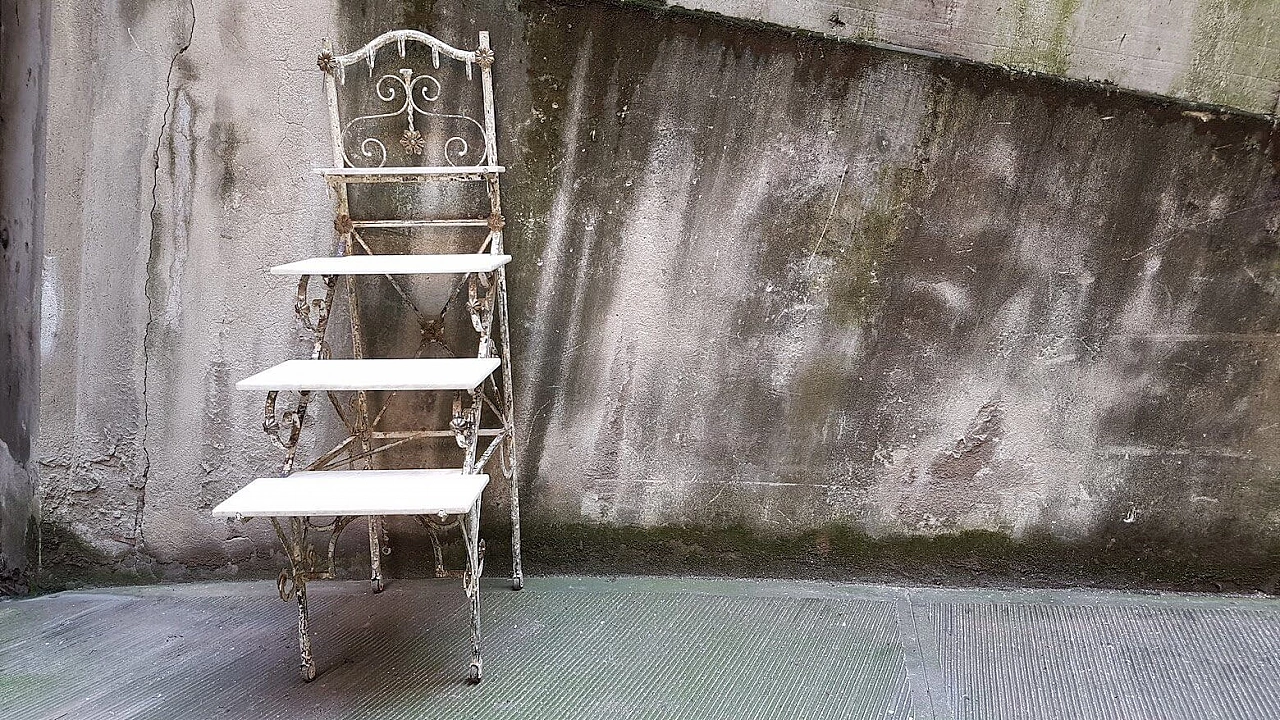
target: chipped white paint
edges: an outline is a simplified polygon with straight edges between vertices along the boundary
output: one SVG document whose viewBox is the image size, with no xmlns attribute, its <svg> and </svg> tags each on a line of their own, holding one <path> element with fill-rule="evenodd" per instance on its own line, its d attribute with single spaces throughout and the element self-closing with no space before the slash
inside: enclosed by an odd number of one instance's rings
<svg viewBox="0 0 1280 720">
<path fill-rule="evenodd" d="M 50 356 L 56 346 L 63 314 L 63 291 L 57 258 L 50 255 L 45 255 L 42 262 L 41 295 L 41 308 L 40 345 L 42 361 Z"/>
</svg>

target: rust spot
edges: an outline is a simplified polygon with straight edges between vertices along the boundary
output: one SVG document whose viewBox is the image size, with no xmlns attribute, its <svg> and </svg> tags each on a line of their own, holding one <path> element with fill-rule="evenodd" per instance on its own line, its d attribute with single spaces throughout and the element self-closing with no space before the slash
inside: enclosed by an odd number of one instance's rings
<svg viewBox="0 0 1280 720">
<path fill-rule="evenodd" d="M 336 233 L 340 235 L 346 235 L 350 233 L 354 230 L 354 224 L 351 218 L 348 214 L 342 214 L 335 217 L 334 226 Z"/>
<path fill-rule="evenodd" d="M 326 50 L 321 52 L 317 59 L 317 65 L 323 72 L 330 73 L 336 72 L 338 68 L 338 64 L 333 55 L 330 51 Z"/>
</svg>

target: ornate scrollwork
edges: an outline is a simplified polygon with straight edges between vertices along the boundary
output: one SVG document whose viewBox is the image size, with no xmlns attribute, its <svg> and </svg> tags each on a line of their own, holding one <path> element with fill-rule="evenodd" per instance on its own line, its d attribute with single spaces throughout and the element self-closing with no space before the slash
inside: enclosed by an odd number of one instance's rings
<svg viewBox="0 0 1280 720">
<path fill-rule="evenodd" d="M 407 154 L 416 155 L 422 155 L 425 147 L 425 143 L 421 133 L 415 130 L 406 130 L 403 134 L 400 143 Z"/>
<path fill-rule="evenodd" d="M 457 121 L 465 126 L 469 123 L 479 135 L 480 142 L 475 147 L 461 134 L 450 135 L 444 142 L 442 148 L 445 161 L 452 166 L 488 164 L 487 137 L 484 126 L 474 118 L 462 114 L 432 111 L 427 108 L 441 98 L 442 85 L 433 75 L 402 67 L 396 74 L 386 74 L 379 77 L 375 85 L 375 91 L 379 100 L 385 103 L 400 103 L 397 108 L 389 112 L 364 115 L 347 122 L 343 128 L 343 154 L 348 166 L 358 166 L 347 151 L 348 144 L 358 147 L 360 156 L 368 163 L 363 166 L 384 167 L 388 159 L 388 144 L 370 134 L 360 139 L 350 138 L 353 130 L 371 121 L 403 116 L 406 126 L 398 141 L 406 158 L 421 156 L 426 153 L 426 139 L 417 125 L 418 117 L 435 118 Z"/>
</svg>

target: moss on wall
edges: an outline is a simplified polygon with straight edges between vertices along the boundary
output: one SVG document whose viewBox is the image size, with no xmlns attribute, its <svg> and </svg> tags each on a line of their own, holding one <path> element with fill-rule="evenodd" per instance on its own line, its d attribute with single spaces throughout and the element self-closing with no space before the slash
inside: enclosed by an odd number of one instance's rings
<svg viewBox="0 0 1280 720">
<path fill-rule="evenodd" d="M 1175 90 L 1180 96 L 1196 98 L 1210 97 L 1220 104 L 1246 108 L 1265 107 L 1274 115 L 1277 111 L 1277 98 L 1274 89 L 1275 78 L 1280 78 L 1280 55 L 1274 51 L 1274 40 L 1280 31 L 1280 3 L 1275 0 L 1244 0 L 1228 2 L 1221 0 L 1199 0 L 1195 10 L 1191 66 Z"/>
<path fill-rule="evenodd" d="M 1069 543 L 1043 534 L 1014 538 L 999 532 L 969 531 L 928 536 L 870 536 L 855 528 L 835 524 L 799 533 L 763 536 L 749 527 L 672 526 L 647 528 L 586 524 L 549 525 L 531 523 L 525 535 L 526 568 L 532 573 L 724 575 L 963 586 L 1153 588 L 1207 592 L 1275 592 L 1280 585 L 1280 545 L 1260 546 L 1231 569 L 1223 569 L 1212 543 L 1196 546 L 1167 544 L 1167 537 L 1148 537 L 1138 543 L 1103 536 Z M 506 551 L 500 527 L 489 534 L 490 560 L 501 566 Z"/>
<path fill-rule="evenodd" d="M 1075 15 L 1081 8 L 1082 0 L 1015 0 L 1010 8 L 1013 15 L 1012 22 L 1005 18 L 1011 27 L 1005 39 L 1009 49 L 1002 49 L 993 54 L 992 61 L 1015 68 L 1064 76 L 1069 74 L 1071 24 Z"/>
</svg>

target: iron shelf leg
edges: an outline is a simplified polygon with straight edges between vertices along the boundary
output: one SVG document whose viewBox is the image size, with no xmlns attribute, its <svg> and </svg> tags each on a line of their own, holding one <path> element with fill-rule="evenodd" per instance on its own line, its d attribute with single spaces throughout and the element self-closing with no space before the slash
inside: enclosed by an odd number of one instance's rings
<svg viewBox="0 0 1280 720">
<path fill-rule="evenodd" d="M 470 601 L 470 610 L 472 657 L 468 670 L 468 682 L 477 683 L 481 681 L 483 666 L 480 647 L 480 578 L 483 572 L 485 544 L 479 538 L 480 502 L 478 498 L 461 525 L 468 556 L 468 566 L 463 579 L 464 590 Z"/>
<path fill-rule="evenodd" d="M 378 594 L 384 590 L 384 584 L 380 561 L 383 550 L 381 544 L 382 518 L 378 516 L 369 516 L 368 524 L 369 547 L 371 560 L 371 591 Z"/>
<path fill-rule="evenodd" d="M 307 598 L 307 581 L 304 573 L 296 573 L 294 577 L 295 589 L 295 595 L 299 610 L 297 626 L 300 652 L 300 672 L 304 681 L 311 682 L 316 676 L 316 668 L 312 654 L 309 633 L 309 624 Z"/>
</svg>

